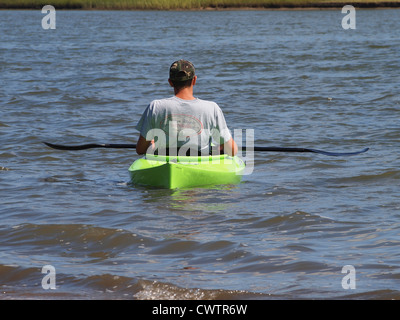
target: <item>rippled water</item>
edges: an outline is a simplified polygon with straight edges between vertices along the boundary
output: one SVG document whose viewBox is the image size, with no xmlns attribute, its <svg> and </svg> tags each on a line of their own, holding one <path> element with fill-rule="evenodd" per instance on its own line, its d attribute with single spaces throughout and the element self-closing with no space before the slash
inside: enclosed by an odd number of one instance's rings
<svg viewBox="0 0 400 320">
<path fill-rule="evenodd" d="M 56 30 L 42 30 L 40 11 L 0 11 L 0 133 L 1 137 L 0 158 L 0 299 L 267 299 L 318 298 L 395 299 L 400 298 L 399 118 L 400 19 L 398 10 L 357 10 L 357 30 L 342 30 L 340 10 L 325 11 L 133 12 L 57 11 Z M 47 148 L 42 141 L 66 144 L 136 142 L 137 134 L 134 127 L 150 99 L 173 95 L 166 80 L 170 63 L 179 58 L 190 59 L 197 67 L 196 96 L 219 102 L 231 129 L 255 129 L 256 146 L 310 147 L 330 151 L 356 151 L 369 146 L 369 152 L 353 157 L 330 157 L 312 154 L 255 153 L 253 174 L 244 176 L 240 185 L 182 190 L 160 190 L 134 186 L 129 183 L 128 167 L 137 157 L 134 150 L 113 150 L 59 151 Z M 56 272 L 56 290 L 42 289 L 43 265 L 52 265 Z M 344 289 L 342 267 L 350 264 L 356 269 L 356 289 Z"/>
</svg>

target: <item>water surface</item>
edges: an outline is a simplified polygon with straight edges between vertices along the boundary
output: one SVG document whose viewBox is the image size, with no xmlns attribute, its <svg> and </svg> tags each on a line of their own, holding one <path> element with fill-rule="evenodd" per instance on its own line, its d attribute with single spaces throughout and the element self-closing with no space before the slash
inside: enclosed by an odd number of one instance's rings
<svg viewBox="0 0 400 320">
<path fill-rule="evenodd" d="M 0 133 L 1 137 L 0 158 L 0 299 L 226 299 L 399 299 L 400 256 L 399 193 L 399 52 L 399 10 L 357 10 L 357 30 L 342 30 L 340 10 L 323 11 L 135 12 L 57 11 L 56 30 L 42 30 L 40 11 L 0 11 Z M 134 127 L 150 100 L 173 95 L 167 81 L 169 64 L 181 58 L 189 59 L 196 65 L 198 78 L 195 93 L 198 97 L 215 101 L 221 106 L 231 129 L 255 129 L 255 146 L 307 147 L 339 152 L 356 151 L 370 146 L 368 153 L 353 157 L 332 157 L 310 154 L 255 153 L 253 174 L 244 176 L 240 185 L 178 190 L 160 190 L 130 185 L 127 168 L 137 157 L 134 150 L 114 150 L 58 151 L 47 148 L 41 141 L 66 144 L 101 143 L 135 143 L 138 135 Z M 52 265 L 56 270 L 56 290 L 44 290 L 41 285 L 43 265 Z M 356 289 L 343 290 L 341 269 L 350 264 L 356 269 Z"/>
</svg>

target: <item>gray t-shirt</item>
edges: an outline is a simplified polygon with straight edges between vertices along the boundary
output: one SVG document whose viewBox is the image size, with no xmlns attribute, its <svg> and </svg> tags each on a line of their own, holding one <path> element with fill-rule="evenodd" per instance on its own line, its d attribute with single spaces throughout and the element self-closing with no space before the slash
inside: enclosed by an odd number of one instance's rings
<svg viewBox="0 0 400 320">
<path fill-rule="evenodd" d="M 214 102 L 203 100 L 197 98 L 193 100 L 184 100 L 174 96 L 173 97 L 159 100 L 155 100 L 151 102 L 144 112 L 136 127 L 142 136 L 148 141 L 155 139 L 157 148 L 164 148 L 179 147 L 191 148 L 203 151 L 209 149 L 211 141 L 217 144 L 223 144 L 227 142 L 231 139 L 231 134 L 228 128 L 222 111 L 218 105 Z"/>
</svg>

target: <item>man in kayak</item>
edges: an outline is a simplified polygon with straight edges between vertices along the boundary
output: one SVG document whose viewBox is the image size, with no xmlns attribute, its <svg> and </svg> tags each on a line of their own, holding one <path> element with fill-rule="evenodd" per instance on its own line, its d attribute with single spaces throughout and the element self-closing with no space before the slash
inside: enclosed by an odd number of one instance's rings
<svg viewBox="0 0 400 320">
<path fill-rule="evenodd" d="M 210 154 L 212 149 L 212 143 L 219 144 L 219 151 L 231 155 L 235 155 L 239 149 L 234 141 L 228 128 L 222 111 L 218 105 L 214 102 L 204 100 L 194 97 L 193 92 L 193 88 L 196 83 L 197 78 L 193 64 L 186 60 L 180 60 L 175 62 L 171 65 L 168 82 L 174 89 L 174 97 L 157 100 L 153 100 L 145 110 L 136 127 L 140 134 L 136 147 L 137 154 L 141 154 L 158 152 L 158 154 L 165 152 L 171 155 L 187 155 Z M 197 154 L 192 154 L 194 150 Z"/>
</svg>

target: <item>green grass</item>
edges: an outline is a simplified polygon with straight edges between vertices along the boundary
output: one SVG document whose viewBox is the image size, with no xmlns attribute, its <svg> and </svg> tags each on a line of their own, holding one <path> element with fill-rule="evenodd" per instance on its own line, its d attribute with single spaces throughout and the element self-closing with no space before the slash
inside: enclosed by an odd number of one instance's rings
<svg viewBox="0 0 400 320">
<path fill-rule="evenodd" d="M 51 4 L 57 9 L 103 9 L 130 10 L 194 10 L 212 8 L 220 9 L 229 8 L 255 8 L 304 7 L 318 7 L 351 4 L 358 6 L 388 6 L 391 4 L 399 4 L 400 0 L 357 0 L 353 1 L 345 0 L 49 0 L 0 0 L 0 8 L 23 9 L 36 9 L 41 8 L 47 4 Z"/>
</svg>

